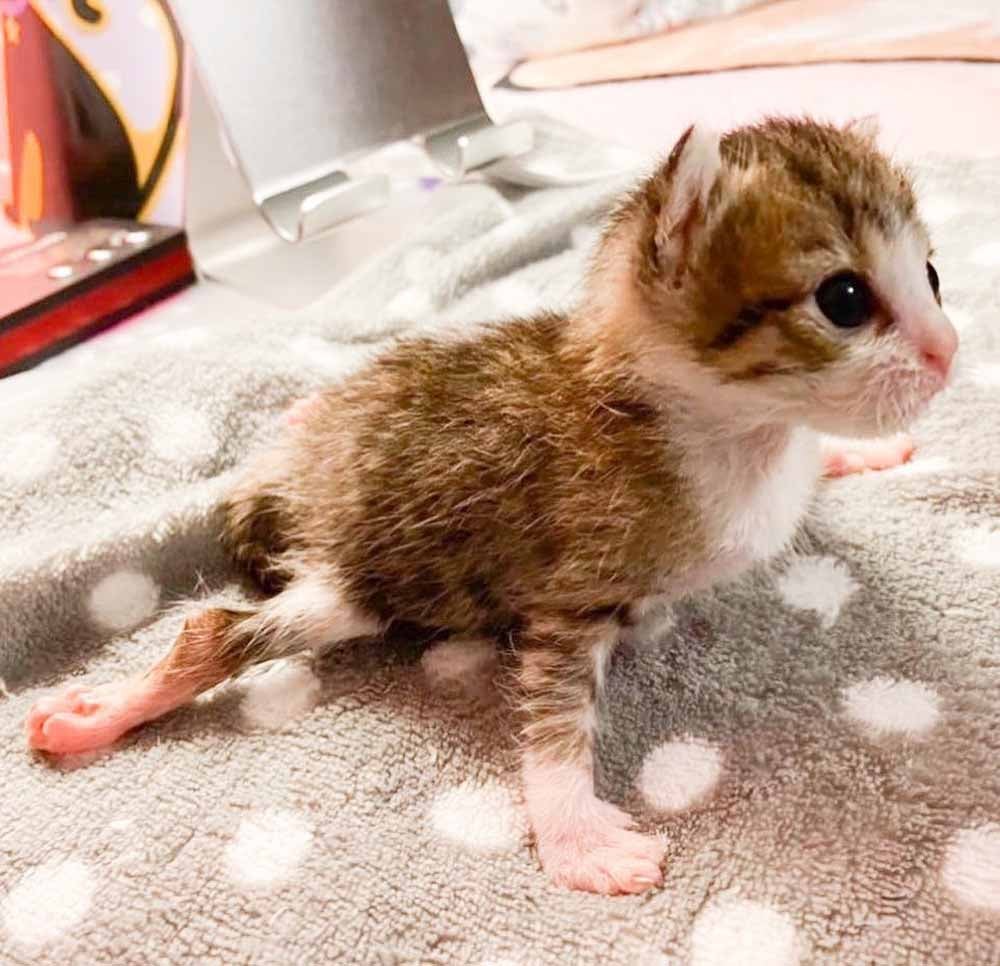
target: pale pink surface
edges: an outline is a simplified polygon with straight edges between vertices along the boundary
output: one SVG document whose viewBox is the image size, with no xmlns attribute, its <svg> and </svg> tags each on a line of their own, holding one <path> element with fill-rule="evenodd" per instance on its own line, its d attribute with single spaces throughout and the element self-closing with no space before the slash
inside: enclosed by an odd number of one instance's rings
<svg viewBox="0 0 1000 966">
<path fill-rule="evenodd" d="M 698 121 L 723 129 L 756 120 L 764 115 L 808 113 L 837 122 L 874 114 L 880 118 L 883 145 L 909 159 L 935 153 L 973 157 L 1000 155 L 1000 126 L 994 122 L 1000 113 L 1000 65 L 952 62 L 905 62 L 865 64 L 833 64 L 797 67 L 764 68 L 605 84 L 562 90 L 527 92 L 504 90 L 483 91 L 490 109 L 504 116 L 524 111 L 541 111 L 600 136 L 608 137 L 648 153 L 663 153 L 686 125 Z"/>
</svg>

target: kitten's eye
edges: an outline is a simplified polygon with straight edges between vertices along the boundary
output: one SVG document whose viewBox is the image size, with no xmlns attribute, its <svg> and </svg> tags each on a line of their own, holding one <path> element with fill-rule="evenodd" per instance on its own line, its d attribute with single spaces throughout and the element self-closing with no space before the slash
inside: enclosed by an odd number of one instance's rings
<svg viewBox="0 0 1000 966">
<path fill-rule="evenodd" d="M 832 276 L 821 283 L 815 294 L 816 302 L 823 313 L 834 325 L 844 328 L 858 327 L 869 321 L 874 311 L 875 299 L 867 283 L 858 275 L 852 272 L 843 272 Z"/>
<path fill-rule="evenodd" d="M 940 291 L 940 283 L 939 276 L 933 264 L 929 260 L 927 263 L 927 272 L 929 283 L 935 298 L 939 297 Z"/>
</svg>

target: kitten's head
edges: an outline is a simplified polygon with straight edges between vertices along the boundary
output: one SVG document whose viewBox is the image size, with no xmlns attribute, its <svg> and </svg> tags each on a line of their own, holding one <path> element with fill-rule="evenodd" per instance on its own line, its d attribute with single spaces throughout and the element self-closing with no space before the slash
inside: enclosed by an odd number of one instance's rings
<svg viewBox="0 0 1000 966">
<path fill-rule="evenodd" d="M 876 149 L 874 135 L 862 123 L 840 128 L 811 121 L 775 119 L 721 137 L 692 128 L 682 136 L 664 165 L 627 201 L 604 238 L 607 254 L 628 237 L 630 286 L 647 322 L 643 338 L 681 351 L 687 374 L 718 390 L 820 430 L 847 435 L 879 434 L 905 427 L 946 384 L 957 345 L 956 333 L 942 310 L 937 273 L 931 263 L 931 245 L 907 175 Z"/>
</svg>

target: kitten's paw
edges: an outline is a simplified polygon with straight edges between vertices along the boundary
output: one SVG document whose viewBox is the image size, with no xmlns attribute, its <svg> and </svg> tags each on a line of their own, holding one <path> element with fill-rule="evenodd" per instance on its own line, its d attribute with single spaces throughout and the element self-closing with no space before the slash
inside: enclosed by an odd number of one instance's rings
<svg viewBox="0 0 1000 966">
<path fill-rule="evenodd" d="M 640 893 L 661 884 L 663 877 L 660 865 L 666 847 L 659 839 L 632 831 L 627 826 L 632 822 L 623 811 L 601 802 L 603 808 L 584 822 L 577 821 L 562 828 L 550 830 L 538 837 L 537 848 L 542 867 L 554 883 L 567 888 L 609 895 Z"/>
<path fill-rule="evenodd" d="M 824 474 L 829 477 L 840 477 L 870 470 L 884 470 L 904 464 L 910 459 L 915 447 L 910 437 L 903 433 L 886 439 L 868 440 L 830 441 L 824 444 Z"/>
<path fill-rule="evenodd" d="M 56 755 L 73 754 L 100 749 L 110 745 L 125 732 L 142 720 L 133 689 L 124 683 L 93 687 L 73 685 L 61 691 L 40 698 L 30 710 L 25 721 L 25 730 L 29 747 Z"/>
</svg>

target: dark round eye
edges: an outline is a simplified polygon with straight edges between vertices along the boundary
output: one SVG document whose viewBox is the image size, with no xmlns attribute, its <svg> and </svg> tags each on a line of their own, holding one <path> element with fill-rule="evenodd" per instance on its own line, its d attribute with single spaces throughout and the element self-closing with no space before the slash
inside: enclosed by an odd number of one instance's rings
<svg viewBox="0 0 1000 966">
<path fill-rule="evenodd" d="M 821 283 L 815 293 L 816 302 L 823 313 L 836 327 L 853 328 L 865 324 L 873 316 L 875 300 L 870 288 L 863 278 L 852 272 L 843 272 L 832 276 Z"/>
<path fill-rule="evenodd" d="M 932 263 L 928 260 L 927 265 L 927 273 L 930 286 L 935 297 L 938 297 L 940 293 L 940 282 L 938 273 Z"/>
</svg>

